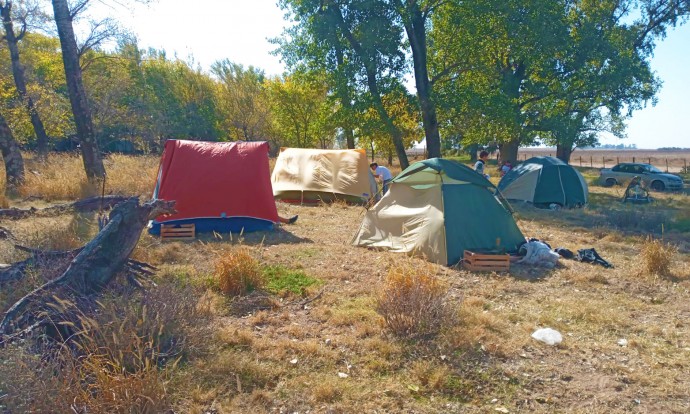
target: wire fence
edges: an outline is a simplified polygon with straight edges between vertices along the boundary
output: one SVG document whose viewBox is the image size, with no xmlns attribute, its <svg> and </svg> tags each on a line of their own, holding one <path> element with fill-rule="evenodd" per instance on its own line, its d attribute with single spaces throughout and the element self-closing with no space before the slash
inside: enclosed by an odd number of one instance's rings
<svg viewBox="0 0 690 414">
<path fill-rule="evenodd" d="M 690 163 L 690 153 L 688 157 L 654 156 L 643 154 L 637 155 L 627 154 L 623 155 L 579 154 L 580 155 L 572 154 L 570 160 L 570 165 L 582 167 L 599 168 L 610 168 L 621 163 L 644 163 L 653 165 L 658 168 L 667 172 L 675 173 L 680 172 L 689 172 L 688 167 Z M 518 161 L 523 161 L 531 157 L 538 155 L 542 155 L 555 156 L 555 152 L 542 152 L 538 153 L 532 152 L 521 152 L 518 156 Z"/>
</svg>

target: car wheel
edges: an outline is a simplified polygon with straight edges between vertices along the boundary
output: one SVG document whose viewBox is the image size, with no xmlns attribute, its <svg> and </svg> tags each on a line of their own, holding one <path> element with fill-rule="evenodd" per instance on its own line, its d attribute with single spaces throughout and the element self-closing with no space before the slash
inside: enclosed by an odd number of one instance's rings
<svg viewBox="0 0 690 414">
<path fill-rule="evenodd" d="M 612 178 L 608 178 L 607 180 L 606 178 L 605 185 L 607 187 L 611 187 L 617 184 L 617 183 L 616 179 Z"/>
<path fill-rule="evenodd" d="M 651 188 L 656 191 L 664 191 L 665 187 L 665 184 L 661 181 L 656 180 L 651 183 Z"/>
</svg>

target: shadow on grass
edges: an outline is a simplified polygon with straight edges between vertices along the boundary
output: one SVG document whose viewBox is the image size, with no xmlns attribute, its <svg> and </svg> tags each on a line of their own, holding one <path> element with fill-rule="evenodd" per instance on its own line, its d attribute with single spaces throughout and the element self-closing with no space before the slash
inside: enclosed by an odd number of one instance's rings
<svg viewBox="0 0 690 414">
<path fill-rule="evenodd" d="M 509 274 L 515 279 L 524 281 L 535 282 L 543 280 L 552 275 L 559 267 L 552 268 L 548 268 L 517 263 L 512 263 Z"/>
<path fill-rule="evenodd" d="M 215 233 L 206 233 L 197 235 L 197 239 L 205 243 L 227 243 L 249 245 L 249 246 L 262 245 L 298 244 L 305 243 L 314 243 L 312 239 L 300 237 L 288 231 L 282 226 L 276 226 L 275 230 L 267 231 L 261 231 L 245 233 L 234 233 L 230 234 L 226 233 L 221 234 Z"/>
<path fill-rule="evenodd" d="M 528 203 L 512 203 L 518 218 L 538 222 L 549 226 L 562 227 L 563 225 L 576 227 L 597 228 L 618 231 L 628 235 L 651 234 L 659 235 L 670 230 L 683 232 L 687 230 L 684 215 L 688 208 L 685 202 L 668 199 L 658 200 L 650 204 L 638 204 L 622 203 L 619 198 L 611 194 L 599 193 L 591 193 L 590 198 L 590 204 L 583 209 L 565 209 L 557 211 L 536 208 Z M 532 235 L 538 239 L 541 235 Z"/>
</svg>

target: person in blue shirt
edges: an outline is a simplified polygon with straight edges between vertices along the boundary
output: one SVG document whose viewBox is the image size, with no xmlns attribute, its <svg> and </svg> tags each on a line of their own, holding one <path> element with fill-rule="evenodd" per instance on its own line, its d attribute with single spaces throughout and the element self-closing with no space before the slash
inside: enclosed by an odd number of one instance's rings
<svg viewBox="0 0 690 414">
<path fill-rule="evenodd" d="M 370 164 L 370 167 L 374 176 L 375 176 L 377 180 L 382 182 L 382 194 L 384 195 L 387 193 L 389 184 L 393 177 L 389 169 L 385 168 L 387 167 L 380 166 L 375 162 Z"/>
</svg>

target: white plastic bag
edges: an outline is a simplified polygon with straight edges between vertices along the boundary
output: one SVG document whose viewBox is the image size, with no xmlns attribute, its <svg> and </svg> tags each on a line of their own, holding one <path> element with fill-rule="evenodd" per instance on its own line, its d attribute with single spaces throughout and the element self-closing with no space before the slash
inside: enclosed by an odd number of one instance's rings
<svg viewBox="0 0 690 414">
<path fill-rule="evenodd" d="M 531 336 L 533 338 L 548 345 L 553 346 L 557 345 L 561 343 L 563 339 L 561 333 L 551 328 L 543 328 L 535 331 Z"/>
</svg>

